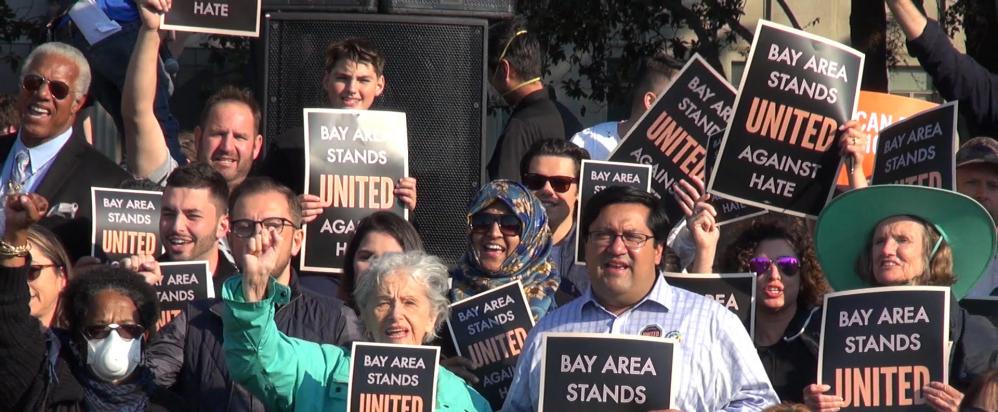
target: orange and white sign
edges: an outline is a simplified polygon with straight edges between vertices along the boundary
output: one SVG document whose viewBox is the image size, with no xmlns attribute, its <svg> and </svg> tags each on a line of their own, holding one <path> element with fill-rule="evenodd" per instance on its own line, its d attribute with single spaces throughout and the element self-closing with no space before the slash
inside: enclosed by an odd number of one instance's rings
<svg viewBox="0 0 998 412">
<path fill-rule="evenodd" d="M 937 106 L 935 103 L 918 99 L 909 98 L 883 93 L 867 91 L 861 91 L 859 97 L 858 108 L 853 119 L 860 122 L 862 130 L 872 136 L 867 145 L 863 165 L 864 173 L 868 180 L 872 175 L 875 159 L 874 160 L 880 130 L 892 124 L 924 110 Z M 843 186 L 849 186 L 846 167 L 844 166 L 840 169 L 836 185 Z"/>
</svg>

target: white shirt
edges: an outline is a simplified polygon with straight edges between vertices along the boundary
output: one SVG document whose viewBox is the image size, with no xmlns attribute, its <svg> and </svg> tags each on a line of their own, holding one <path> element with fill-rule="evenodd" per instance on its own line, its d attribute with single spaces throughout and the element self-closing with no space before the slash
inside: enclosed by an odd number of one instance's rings
<svg viewBox="0 0 998 412">
<path fill-rule="evenodd" d="M 571 139 L 572 143 L 587 150 L 593 160 L 607 160 L 620 142 L 621 138 L 618 132 L 618 126 L 620 122 L 604 122 L 582 130 L 574 135 Z"/>
</svg>

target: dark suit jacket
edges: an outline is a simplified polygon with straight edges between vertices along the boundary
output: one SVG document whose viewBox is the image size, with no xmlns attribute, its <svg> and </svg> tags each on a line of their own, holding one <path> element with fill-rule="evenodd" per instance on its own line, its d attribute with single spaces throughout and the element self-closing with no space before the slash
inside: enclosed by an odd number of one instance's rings
<svg viewBox="0 0 998 412">
<path fill-rule="evenodd" d="M 34 191 L 49 200 L 50 209 L 42 224 L 53 230 L 61 238 L 74 263 L 79 257 L 90 255 L 91 205 L 91 186 L 117 188 L 122 181 L 131 178 L 129 174 L 116 164 L 89 145 L 82 134 L 75 132 L 57 154 L 46 174 Z M 16 135 L 0 140 L 0 159 L 4 160 L 3 168 L 11 167 L 5 160 L 15 143 Z M 60 214 L 60 204 L 63 211 L 75 209 L 75 214 L 70 215 Z"/>
</svg>

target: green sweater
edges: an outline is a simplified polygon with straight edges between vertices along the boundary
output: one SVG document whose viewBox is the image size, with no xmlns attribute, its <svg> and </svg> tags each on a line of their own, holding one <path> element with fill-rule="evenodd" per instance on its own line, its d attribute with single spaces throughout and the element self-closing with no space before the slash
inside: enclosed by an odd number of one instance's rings
<svg viewBox="0 0 998 412">
<path fill-rule="evenodd" d="M 268 410 L 325 411 L 346 411 L 351 354 L 342 348 L 332 345 L 316 343 L 288 337 L 277 329 L 274 320 L 275 304 L 280 305 L 289 301 L 290 289 L 270 279 L 267 298 L 255 303 L 245 303 L 241 276 L 234 276 L 224 283 L 222 296 L 227 308 L 223 315 L 223 347 L 231 378 L 243 386 L 266 404 Z M 444 368 L 438 367 L 435 410 L 492 411 L 489 403 L 463 380 Z"/>
</svg>

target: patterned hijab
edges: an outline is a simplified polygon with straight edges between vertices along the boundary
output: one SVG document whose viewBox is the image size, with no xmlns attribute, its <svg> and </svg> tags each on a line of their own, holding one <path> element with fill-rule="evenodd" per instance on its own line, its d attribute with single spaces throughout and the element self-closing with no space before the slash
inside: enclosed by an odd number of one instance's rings
<svg viewBox="0 0 998 412">
<path fill-rule="evenodd" d="M 481 267 L 478 254 L 469 238 L 468 247 L 459 266 L 451 270 L 452 286 L 450 297 L 452 301 L 457 301 L 517 280 L 521 281 L 535 321 L 554 308 L 554 296 L 561 280 L 549 255 L 552 247 L 551 234 L 545 209 L 539 200 L 526 188 L 519 183 L 509 180 L 495 180 L 484 186 L 470 205 L 467 220 L 469 229 L 472 215 L 485 209 L 498 201 L 507 206 L 520 219 L 522 226 L 519 245 L 504 261 L 498 271 L 489 273 Z"/>
</svg>

